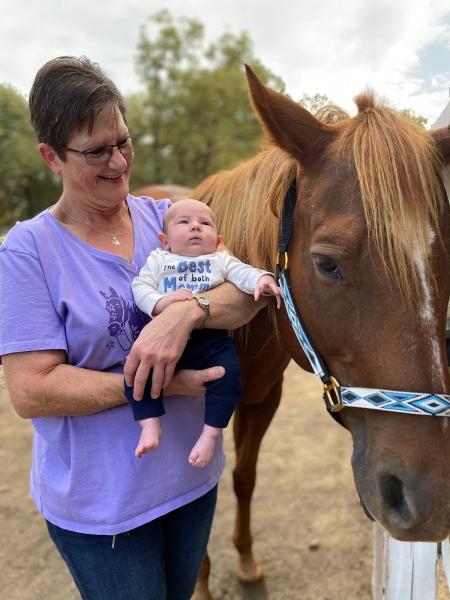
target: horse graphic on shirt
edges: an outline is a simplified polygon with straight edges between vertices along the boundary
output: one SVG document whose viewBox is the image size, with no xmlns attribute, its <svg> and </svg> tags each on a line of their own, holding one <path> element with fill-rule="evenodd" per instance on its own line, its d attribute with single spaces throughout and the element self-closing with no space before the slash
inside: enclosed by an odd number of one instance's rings
<svg viewBox="0 0 450 600">
<path fill-rule="evenodd" d="M 108 330 L 109 338 L 107 344 L 107 348 L 113 348 L 116 341 L 122 350 L 128 351 L 138 336 L 142 328 L 146 323 L 145 316 L 134 303 L 132 300 L 128 300 L 122 297 L 114 288 L 110 287 L 108 292 L 99 291 L 101 295 L 105 300 L 105 308 L 109 316 Z"/>
</svg>

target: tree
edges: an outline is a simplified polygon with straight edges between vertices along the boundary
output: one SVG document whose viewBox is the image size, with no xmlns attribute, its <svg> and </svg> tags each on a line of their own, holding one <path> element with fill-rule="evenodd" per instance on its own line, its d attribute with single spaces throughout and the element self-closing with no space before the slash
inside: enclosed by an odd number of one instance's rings
<svg viewBox="0 0 450 600">
<path fill-rule="evenodd" d="M 188 185 L 193 185 L 212 172 L 229 167 L 259 150 L 262 138 L 261 129 L 250 106 L 243 68 L 243 63 L 249 63 L 268 84 L 280 91 L 285 91 L 282 80 L 264 67 L 254 55 L 252 42 L 245 31 L 239 34 L 225 33 L 214 43 L 206 44 L 203 25 L 197 19 L 183 18 L 175 22 L 169 11 L 163 10 L 150 17 L 148 25 L 141 28 L 138 46 L 137 69 L 146 91 L 129 98 L 129 122 L 136 148 L 133 185 L 170 182 Z"/>
<path fill-rule="evenodd" d="M 313 114 L 314 114 L 320 109 L 327 105 L 332 104 L 328 96 L 317 93 L 312 96 L 305 93 L 303 93 L 299 101 L 299 103 Z"/>
<path fill-rule="evenodd" d="M 411 109 L 402 109 L 398 112 L 405 117 L 411 120 L 421 127 L 421 128 L 426 129 L 426 124 L 427 126 L 428 119 L 420 115 L 416 115 L 414 111 Z"/>
<path fill-rule="evenodd" d="M 29 218 L 47 206 L 55 198 L 57 183 L 42 161 L 36 150 L 36 140 L 29 119 L 27 102 L 23 96 L 11 86 L 3 83 L 0 88 L 0 228 L 6 228 L 17 220 Z"/>
</svg>

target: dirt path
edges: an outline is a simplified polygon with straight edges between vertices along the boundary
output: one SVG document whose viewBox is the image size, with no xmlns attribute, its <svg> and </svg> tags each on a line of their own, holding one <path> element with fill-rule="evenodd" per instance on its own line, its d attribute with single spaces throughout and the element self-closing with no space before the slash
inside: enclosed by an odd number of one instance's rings
<svg viewBox="0 0 450 600">
<path fill-rule="evenodd" d="M 238 583 L 234 575 L 236 555 L 230 540 L 233 526 L 234 510 L 231 481 L 232 450 L 231 431 L 227 431 L 226 445 L 229 464 L 222 482 L 210 549 L 212 563 L 211 588 L 215 600 L 370 600 L 371 556 L 371 526 L 360 508 L 354 488 L 350 466 L 351 443 L 348 434 L 331 420 L 322 405 L 319 386 L 314 378 L 292 365 L 288 368 L 282 404 L 264 441 L 259 463 L 258 478 L 253 505 L 253 528 L 256 558 L 262 562 L 265 576 L 261 583 L 245 586 Z M 31 426 L 14 415 L 7 401 L 5 392 L 0 392 L 0 523 L 1 528 L 0 561 L 0 599 L 5 600 L 80 600 L 64 565 L 48 540 L 45 528 L 28 495 L 28 475 L 30 460 Z"/>
</svg>

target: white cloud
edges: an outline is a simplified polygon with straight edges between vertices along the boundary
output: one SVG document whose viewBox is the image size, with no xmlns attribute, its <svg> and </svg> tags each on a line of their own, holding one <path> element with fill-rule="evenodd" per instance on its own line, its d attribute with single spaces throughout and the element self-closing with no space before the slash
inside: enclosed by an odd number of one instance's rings
<svg viewBox="0 0 450 600">
<path fill-rule="evenodd" d="M 195 16 L 202 20 L 209 38 L 214 39 L 227 29 L 234 32 L 247 30 L 255 44 L 255 54 L 270 68 L 286 80 L 288 92 L 296 99 L 304 92 L 325 94 L 348 110 L 354 111 L 351 99 L 368 85 L 389 99 L 394 106 L 411 108 L 433 122 L 448 100 L 448 71 L 427 63 L 428 73 L 421 72 L 421 53 L 428 45 L 440 42 L 443 50 L 450 50 L 450 20 L 447 0 L 380 0 L 370 3 L 365 0 L 349 0 L 338 3 L 334 0 L 316 0 L 312 2 L 285 0 L 264 4 L 257 0 L 225 0 L 219 4 L 206 0 L 183 1 L 177 0 L 153 0 L 148 3 L 138 0 L 116 3 L 104 0 L 0 0 L 0 81 L 10 82 L 24 92 L 28 92 L 36 71 L 46 60 L 61 54 L 86 55 L 99 63 L 126 94 L 139 86 L 134 67 L 134 60 L 139 28 L 149 15 L 162 8 L 167 8 L 176 16 Z"/>
</svg>

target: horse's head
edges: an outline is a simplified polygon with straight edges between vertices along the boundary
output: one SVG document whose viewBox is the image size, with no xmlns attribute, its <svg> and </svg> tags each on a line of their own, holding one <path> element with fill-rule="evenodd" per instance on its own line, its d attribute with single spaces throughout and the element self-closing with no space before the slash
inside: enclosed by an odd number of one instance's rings
<svg viewBox="0 0 450 600">
<path fill-rule="evenodd" d="M 105 307 L 109 315 L 108 331 L 111 336 L 116 337 L 122 332 L 127 316 L 128 306 L 126 302 L 117 292 L 113 287 L 109 287 L 109 292 L 107 293 L 100 291 L 100 293 L 105 300 Z"/>
<path fill-rule="evenodd" d="M 298 193 L 294 217 L 294 231 L 289 250 L 289 267 L 294 297 L 314 344 L 341 385 L 416 392 L 450 393 L 450 381 L 445 352 L 445 323 L 450 284 L 450 226 L 448 202 L 441 178 L 442 166 L 450 161 L 450 130 L 427 133 L 393 111 L 377 103 L 370 93 L 357 97 L 358 115 L 330 125 L 320 121 L 292 100 L 265 87 L 248 68 L 248 77 L 252 102 L 270 140 L 298 161 L 297 187 Z M 347 407 L 338 415 L 346 428 L 352 433 L 354 447 L 352 463 L 357 490 L 368 512 L 388 529 L 392 536 L 406 540 L 439 540 L 450 534 L 450 430 L 447 417 L 419 416 Z M 300 366 L 305 366 L 305 358 L 284 314 L 279 325 L 289 350 Z"/>
</svg>

